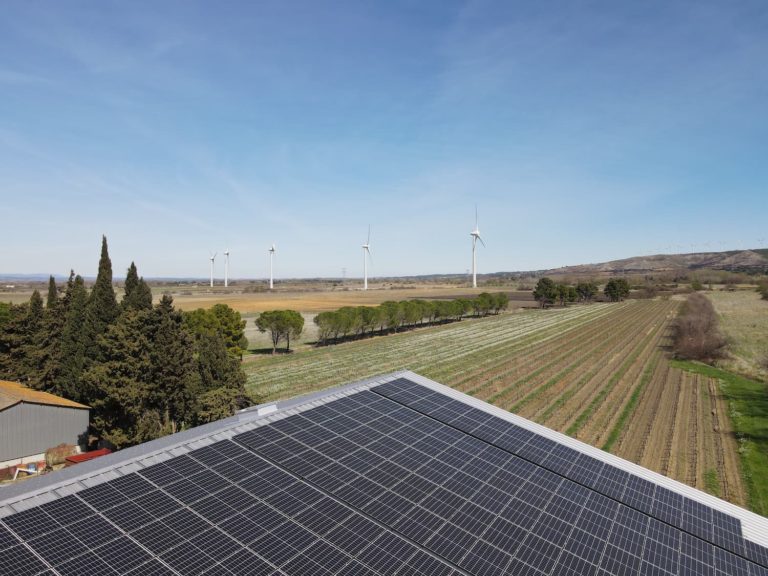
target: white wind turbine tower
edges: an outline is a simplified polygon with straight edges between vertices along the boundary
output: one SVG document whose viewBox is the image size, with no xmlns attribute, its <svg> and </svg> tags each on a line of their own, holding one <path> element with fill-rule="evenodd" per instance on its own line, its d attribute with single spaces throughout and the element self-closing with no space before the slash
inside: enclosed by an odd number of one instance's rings
<svg viewBox="0 0 768 576">
<path fill-rule="evenodd" d="M 484 241 L 482 240 L 478 226 L 477 207 L 476 205 L 476 217 L 475 226 L 473 230 L 470 235 L 472 236 L 472 287 L 475 288 L 477 287 L 477 281 L 476 277 L 477 273 L 476 245 L 478 240 L 482 243 L 483 247 L 485 247 Z"/>
<path fill-rule="evenodd" d="M 276 251 L 276 248 L 274 242 L 269 250 L 270 260 L 270 272 L 269 289 L 272 290 L 273 288 L 273 258 Z"/>
<path fill-rule="evenodd" d="M 229 258 L 230 252 L 228 249 L 224 252 L 225 260 L 225 271 L 224 286 L 228 288 L 228 278 Z"/>
<path fill-rule="evenodd" d="M 371 256 L 370 247 L 370 226 L 369 224 L 368 237 L 366 243 L 362 246 L 363 250 L 364 268 L 364 284 L 363 289 L 366 290 L 368 289 L 368 260 Z"/>
<path fill-rule="evenodd" d="M 214 261 L 217 254 L 213 253 L 210 257 L 210 287 L 213 287 L 214 283 Z"/>
</svg>

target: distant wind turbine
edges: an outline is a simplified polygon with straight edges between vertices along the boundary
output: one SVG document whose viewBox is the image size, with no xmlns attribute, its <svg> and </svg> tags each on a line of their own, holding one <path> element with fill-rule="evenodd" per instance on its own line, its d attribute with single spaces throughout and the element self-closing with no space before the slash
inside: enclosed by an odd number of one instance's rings
<svg viewBox="0 0 768 576">
<path fill-rule="evenodd" d="M 370 247 L 370 231 L 371 229 L 369 224 L 368 237 L 366 243 L 362 246 L 363 250 L 364 268 L 364 284 L 363 289 L 366 290 L 368 289 L 368 260 L 371 256 Z"/>
<path fill-rule="evenodd" d="M 228 278 L 229 258 L 230 252 L 228 249 L 224 252 L 225 260 L 225 271 L 224 286 L 228 288 Z"/>
<path fill-rule="evenodd" d="M 213 253 L 210 257 L 210 287 L 214 287 L 214 261 L 217 254 Z"/>
<path fill-rule="evenodd" d="M 485 247 L 484 242 L 481 237 L 478 225 L 477 206 L 475 206 L 476 217 L 475 226 L 473 230 L 470 235 L 472 236 L 472 287 L 475 288 L 477 287 L 477 281 L 476 277 L 477 273 L 476 250 L 476 244 L 478 240 L 482 243 L 483 247 Z"/>
<path fill-rule="evenodd" d="M 276 251 L 276 248 L 274 242 L 269 250 L 270 258 L 270 272 L 269 289 L 272 290 L 273 288 L 273 258 Z"/>
</svg>

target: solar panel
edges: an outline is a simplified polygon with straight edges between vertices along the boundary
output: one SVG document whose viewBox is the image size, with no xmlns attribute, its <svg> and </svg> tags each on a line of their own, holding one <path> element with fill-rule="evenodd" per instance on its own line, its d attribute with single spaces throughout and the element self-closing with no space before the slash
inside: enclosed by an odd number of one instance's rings
<svg viewBox="0 0 768 576">
<path fill-rule="evenodd" d="M 740 520 L 635 475 L 407 379 L 400 379 L 299 412 L 165 461 L 0 520 L 0 566 L 32 574 L 372 574 L 516 574 L 578 576 L 634 573 L 763 576 L 768 574 L 768 550 L 742 537 Z"/>
<path fill-rule="evenodd" d="M 578 453 L 570 468 L 565 473 L 561 454 L 573 457 L 568 451 L 577 452 L 567 447 L 558 449 L 553 441 L 500 419 L 486 414 L 486 418 L 497 422 L 480 427 L 475 424 L 477 408 L 470 408 L 461 416 L 455 416 L 460 409 L 447 404 L 432 413 L 432 417 L 475 437 L 477 431 L 484 434 L 485 440 L 544 468 L 565 476 L 569 479 L 600 492 L 633 508 L 707 540 L 737 555 L 746 556 L 754 562 L 762 562 L 764 548 L 752 543 L 748 546 L 742 536 L 740 522 L 731 516 L 702 505 L 685 504 L 689 499 L 638 476 L 633 475 L 582 453 Z M 374 391 L 413 409 L 423 404 L 423 398 L 431 399 L 435 392 L 429 388 L 420 393 L 417 385 L 405 379 L 400 379 L 375 387 Z M 484 433 L 483 430 L 493 430 L 497 434 Z"/>
</svg>

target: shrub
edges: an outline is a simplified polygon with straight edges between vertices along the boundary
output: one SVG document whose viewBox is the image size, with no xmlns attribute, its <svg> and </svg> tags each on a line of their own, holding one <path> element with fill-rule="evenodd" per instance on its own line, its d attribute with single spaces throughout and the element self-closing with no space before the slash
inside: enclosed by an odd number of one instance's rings
<svg viewBox="0 0 768 576">
<path fill-rule="evenodd" d="M 719 329 L 717 316 L 713 306 L 707 297 L 699 293 L 693 293 L 688 298 L 676 321 L 673 345 L 675 357 L 682 359 L 691 360 L 711 361 L 726 356 L 726 342 Z"/>
</svg>

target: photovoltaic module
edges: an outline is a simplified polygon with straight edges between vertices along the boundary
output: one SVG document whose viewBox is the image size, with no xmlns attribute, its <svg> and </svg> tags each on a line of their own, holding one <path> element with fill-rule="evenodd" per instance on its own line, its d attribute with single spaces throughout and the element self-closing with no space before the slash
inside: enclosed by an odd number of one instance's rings
<svg viewBox="0 0 768 576">
<path fill-rule="evenodd" d="M 658 476 L 593 449 L 517 418 L 502 417 L 496 409 L 408 372 L 337 389 L 264 412 L 254 411 L 211 427 L 146 444 L 79 467 L 61 480 L 55 474 L 0 492 L 0 570 L 4 573 L 79 575 L 104 574 L 499 575 L 503 574 L 564 576 L 646 574 L 663 575 L 768 576 L 768 548 L 744 532 L 745 521 L 759 532 L 768 521 L 679 484 L 653 480 Z"/>
</svg>

